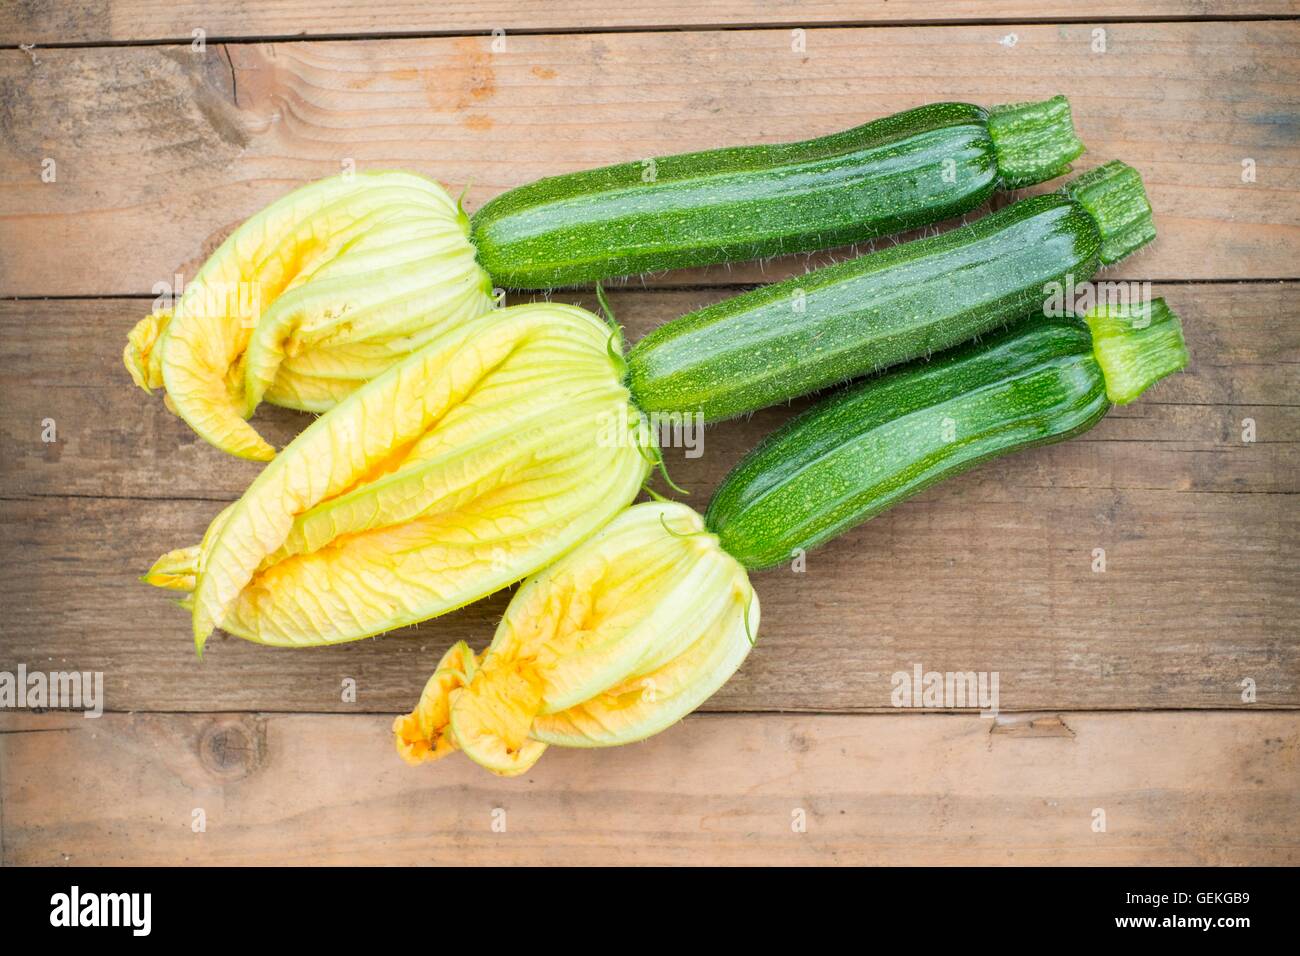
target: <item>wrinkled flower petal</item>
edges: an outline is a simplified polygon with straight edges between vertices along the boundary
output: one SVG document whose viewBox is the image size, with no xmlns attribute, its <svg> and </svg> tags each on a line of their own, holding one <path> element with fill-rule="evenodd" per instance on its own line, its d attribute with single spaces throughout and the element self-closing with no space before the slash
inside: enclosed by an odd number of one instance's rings
<svg viewBox="0 0 1300 956">
<path fill-rule="evenodd" d="M 367 637 L 445 613 L 518 581 L 590 536 L 633 499 L 648 475 L 648 428 L 630 403 L 619 363 L 607 353 L 609 329 L 597 316 L 572 306 L 538 303 L 491 312 L 449 330 L 413 356 L 361 388 L 306 429 L 214 523 L 195 555 L 174 552 L 155 569 L 159 584 L 182 585 L 193 563 L 193 628 L 199 648 L 215 627 L 256 642 L 293 646 L 330 644 Z M 618 440 L 610 440 L 610 422 L 625 430 Z"/>
<path fill-rule="evenodd" d="M 123 361 L 136 383 L 147 390 L 165 386 L 169 407 L 206 440 L 230 454 L 268 461 L 275 451 L 246 421 L 262 400 L 315 413 L 328 410 L 360 386 L 450 328 L 492 309 L 491 280 L 477 264 L 464 212 L 437 183 L 406 172 L 376 172 L 334 177 L 305 186 L 276 201 L 241 225 L 204 264 L 172 308 L 146 317 L 130 333 Z"/>
<path fill-rule="evenodd" d="M 415 710 L 394 720 L 393 731 L 398 754 L 409 764 L 414 765 L 439 759 L 457 749 L 450 731 L 450 703 L 473 677 L 477 666 L 477 658 L 465 642 L 461 641 L 452 646 L 444 655 L 426 684 Z"/>
<path fill-rule="evenodd" d="M 489 647 L 481 656 L 471 681 L 450 700 L 449 725 L 455 745 L 482 766 L 498 774 L 515 775 L 529 769 L 548 745 L 595 747 L 624 744 L 658 733 L 697 707 L 730 678 L 748 654 L 759 625 L 759 604 L 742 566 L 723 551 L 696 511 L 676 503 L 648 503 L 627 509 L 590 540 L 523 584 L 512 600 Z"/>
</svg>

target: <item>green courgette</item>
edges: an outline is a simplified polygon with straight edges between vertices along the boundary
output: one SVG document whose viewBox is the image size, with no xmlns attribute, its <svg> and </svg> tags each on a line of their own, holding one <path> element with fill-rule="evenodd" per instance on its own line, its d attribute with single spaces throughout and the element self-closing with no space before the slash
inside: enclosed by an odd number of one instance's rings
<svg viewBox="0 0 1300 956">
<path fill-rule="evenodd" d="M 1050 284 L 1085 283 L 1104 265 L 1117 261 L 1154 238 L 1151 210 L 1136 170 L 1114 161 L 1076 178 L 1058 193 L 1028 198 L 972 223 L 932 237 L 898 245 L 735 296 L 682 317 L 651 332 L 628 353 L 628 384 L 641 410 L 648 412 L 699 413 L 709 421 L 749 412 L 953 346 L 1040 309 Z"/>
<path fill-rule="evenodd" d="M 890 374 L 840 394 L 787 426 L 725 479 L 705 517 L 676 502 L 647 502 L 624 510 L 593 537 L 523 584 L 513 597 L 490 645 L 478 656 L 462 643 L 451 649 L 428 680 L 414 711 L 393 723 L 395 748 L 410 765 L 440 758 L 458 749 L 493 773 L 513 777 L 527 772 L 549 746 L 609 747 L 641 740 L 670 726 L 707 699 L 738 669 L 757 640 L 763 611 L 748 572 L 787 560 L 925 487 L 993 456 L 1074 435 L 1100 420 L 1112 401 L 1124 402 L 1187 362 L 1178 319 L 1159 300 L 1128 311 L 1100 309 L 1085 320 L 1030 320 L 990 340 Z"/>
<path fill-rule="evenodd" d="M 767 438 L 722 481 L 704 518 L 726 551 L 751 570 L 769 567 L 820 544 L 931 485 L 999 455 L 1068 438 L 1092 427 L 1114 403 L 1130 402 L 1154 382 L 1186 366 L 1187 356 L 1177 316 L 1159 299 L 1134 310 L 1104 306 L 1089 313 L 1084 320 L 1031 318 L 982 342 L 902 367 L 832 395 Z"/>
<path fill-rule="evenodd" d="M 1044 181 L 1064 173 L 1084 148 L 1074 134 L 1067 100 L 1059 96 L 1043 102 L 987 109 L 963 103 L 940 103 L 911 110 L 832 135 L 797 143 L 719 149 L 628 163 L 539 180 L 493 198 L 472 217 L 472 236 L 480 263 L 498 284 L 511 288 L 540 289 L 655 271 L 829 248 L 900 232 L 964 214 L 985 202 L 997 187 L 1016 188 Z"/>
<path fill-rule="evenodd" d="M 973 209 L 999 185 L 1035 182 L 1060 174 L 1080 151 L 1066 100 L 986 110 L 962 104 L 937 104 L 806 143 L 716 150 L 550 178 L 496 197 L 472 219 L 436 182 L 398 171 L 338 175 L 293 191 L 245 221 L 208 259 L 171 308 L 157 308 L 132 329 L 122 357 L 132 379 L 146 391 L 165 387 L 169 406 L 205 440 L 239 457 L 270 461 L 276 450 L 247 421 L 262 401 L 322 413 L 441 332 L 491 310 L 496 285 L 541 288 L 638 272 L 828 247 L 940 220 Z"/>
</svg>

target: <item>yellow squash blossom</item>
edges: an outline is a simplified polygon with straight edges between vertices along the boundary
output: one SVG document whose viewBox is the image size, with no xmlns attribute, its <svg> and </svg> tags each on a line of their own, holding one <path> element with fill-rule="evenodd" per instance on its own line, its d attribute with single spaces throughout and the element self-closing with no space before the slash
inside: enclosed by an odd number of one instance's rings
<svg viewBox="0 0 1300 956">
<path fill-rule="evenodd" d="M 620 360 L 609 350 L 610 329 L 597 316 L 573 306 L 538 303 L 497 310 L 451 327 L 425 348 L 357 390 L 306 429 L 262 471 L 243 496 L 215 519 L 200 545 L 164 554 L 146 577 L 151 584 L 188 591 L 195 643 L 200 649 L 215 627 L 256 642 L 290 646 L 325 645 L 370 636 L 448 612 L 522 579 L 585 540 L 632 501 L 648 475 L 653 445 L 648 426 L 630 403 Z M 609 422 L 624 422 L 624 434 L 611 436 Z"/>
<path fill-rule="evenodd" d="M 759 603 L 743 567 L 723 550 L 697 513 L 684 505 L 665 502 L 636 505 L 623 512 L 590 540 L 524 583 L 511 601 L 488 649 L 476 657 L 462 641 L 447 653 L 426 686 L 415 711 L 394 721 L 395 746 L 404 759 L 413 764 L 442 757 L 458 749 L 491 771 L 508 777 L 527 771 L 549 746 L 595 747 L 625 744 L 660 732 L 696 708 L 728 680 L 747 656 L 759 625 Z"/>
<path fill-rule="evenodd" d="M 123 359 L 135 382 L 146 390 L 165 387 L 168 406 L 213 446 L 244 458 L 269 461 L 275 450 L 246 422 L 261 401 L 312 412 L 325 412 L 364 383 L 446 331 L 493 308 L 491 280 L 476 261 L 466 214 L 437 183 L 404 171 L 338 175 L 300 188 L 255 214 L 228 237 L 186 286 L 172 310 L 161 310 L 141 320 L 129 335 Z"/>
</svg>

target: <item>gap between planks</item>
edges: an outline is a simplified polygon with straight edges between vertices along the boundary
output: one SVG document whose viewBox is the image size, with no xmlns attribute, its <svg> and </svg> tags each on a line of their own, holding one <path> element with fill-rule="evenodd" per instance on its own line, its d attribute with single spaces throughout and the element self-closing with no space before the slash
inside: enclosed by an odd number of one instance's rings
<svg viewBox="0 0 1300 956">
<path fill-rule="evenodd" d="M 37 43 L 45 47 L 190 42 L 194 27 L 204 28 L 210 41 L 350 40 L 473 36 L 500 30 L 516 35 L 783 30 L 802 28 L 917 27 L 976 25 L 1231 21 L 1285 19 L 1297 14 L 1293 0 L 1252 0 L 1248 7 L 1221 0 L 1149 0 L 1140 4 L 1121 0 L 1005 0 L 994 10 L 976 0 L 744 0 L 712 0 L 707 6 L 682 0 L 665 0 L 650 6 L 635 0 L 606 0 L 596 3 L 571 0 L 562 5 L 542 0 L 419 3 L 390 0 L 384 3 L 288 0 L 233 10 L 214 3 L 182 0 L 162 6 L 130 0 L 103 0 L 91 15 L 69 0 L 46 0 L 41 6 L 14 4 L 0 11 L 0 44 Z"/>
<path fill-rule="evenodd" d="M 1228 714 L 1280 714 L 1300 712 L 1300 703 L 1267 704 L 1255 703 L 1236 708 L 1213 705 L 1201 708 L 1178 705 L 1144 707 L 1131 704 L 1113 707 L 1096 706 L 1060 708 L 1001 709 L 994 715 L 985 716 L 976 709 L 951 709 L 916 707 L 891 707 L 828 709 L 789 707 L 758 709 L 696 710 L 687 715 L 691 719 L 722 719 L 734 717 L 774 718 L 807 716 L 844 718 L 867 717 L 977 717 L 991 722 L 990 733 L 996 733 L 1000 722 L 1020 722 L 1069 713 L 1086 715 L 1149 714 L 1219 715 Z M 262 707 L 244 709 L 219 707 L 194 710 L 137 708 L 125 709 L 103 707 L 102 715 L 193 718 L 222 717 L 277 718 L 281 717 L 376 718 L 391 719 L 399 715 L 396 711 L 363 709 L 336 711 L 305 709 L 274 710 Z M 85 716 L 84 711 L 46 708 L 18 711 L 19 716 L 41 719 L 93 720 L 98 718 Z M 0 734 L 47 732 L 71 729 L 64 726 L 49 728 L 5 727 L 0 712 Z"/>
<path fill-rule="evenodd" d="M 508 36 L 546 37 L 550 36 L 778 31 L 798 29 L 867 29 L 1005 26 L 1214 23 L 1284 22 L 1300 20 L 1300 14 L 1241 14 L 1217 13 L 1204 15 L 1175 15 L 1000 17 L 908 19 L 885 20 L 865 19 L 731 23 L 695 23 L 682 26 L 646 24 L 620 26 L 564 27 L 501 27 Z M 254 35 L 224 34 L 204 37 L 206 43 L 221 45 L 244 45 L 268 43 L 393 41 L 431 39 L 448 39 L 493 36 L 491 28 L 448 30 L 378 31 L 339 33 L 291 33 Z M 41 50 L 167 46 L 190 46 L 194 36 L 169 36 L 134 40 L 101 39 L 74 41 L 0 41 L 0 50 L 20 50 L 34 52 Z"/>
<path fill-rule="evenodd" d="M 602 284 L 607 292 L 694 293 L 703 290 L 711 290 L 729 295 L 736 295 L 772 284 L 765 282 L 728 283 L 723 282 L 677 285 L 656 282 L 637 285 L 632 281 L 611 280 Z M 0 302 L 85 302 L 140 301 L 151 302 L 159 297 L 153 293 L 137 292 L 98 294 L 27 294 L 0 296 Z M 1274 277 L 1158 279 L 1133 278 L 1122 280 L 1127 283 L 1141 284 L 1148 283 L 1167 286 L 1226 285 L 1247 286 L 1281 284 L 1300 280 L 1300 274 Z M 517 297 L 534 297 L 545 300 L 554 297 L 595 296 L 591 287 L 566 286 L 544 291 L 506 289 L 507 294 Z"/>
</svg>

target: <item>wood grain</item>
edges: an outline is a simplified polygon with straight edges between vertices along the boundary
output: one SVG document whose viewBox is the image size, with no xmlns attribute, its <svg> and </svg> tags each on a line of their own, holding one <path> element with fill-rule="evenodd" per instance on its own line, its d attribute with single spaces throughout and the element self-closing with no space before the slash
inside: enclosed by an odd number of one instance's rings
<svg viewBox="0 0 1300 956">
<path fill-rule="evenodd" d="M 358 3 L 354 0 L 261 0 L 250 5 L 191 0 L 161 4 L 153 0 L 46 0 L 0 6 L 0 44 L 48 44 L 156 41 L 166 39 L 189 39 L 198 27 L 211 38 L 418 34 L 506 31 L 615 30 L 717 26 L 749 26 L 983 21 L 1018 22 L 1055 19 L 1108 21 L 1133 19 L 1283 16 L 1298 13 L 1294 0 L 1254 0 L 1247 6 L 1226 0 L 1148 0 L 1138 7 L 1129 0 L 1001 0 L 995 8 L 979 0 L 716 0 L 704 4 L 682 0 L 568 0 L 560 4 L 547 0 L 441 0 L 436 4 L 415 0 L 387 0 L 382 4 Z"/>
<path fill-rule="evenodd" d="M 705 705 L 712 711 L 869 711 L 890 709 L 891 676 L 898 671 L 998 671 L 1004 710 L 1242 707 L 1243 680 L 1255 682 L 1260 707 L 1300 707 L 1300 651 L 1293 626 L 1300 615 L 1300 524 L 1292 495 L 1042 488 L 961 478 L 886 514 L 809 556 L 805 573 L 780 568 L 754 577 L 765 613 L 758 645 L 736 676 Z M 219 506 L 211 502 L 64 498 L 5 501 L 0 506 L 0 589 L 6 597 L 0 628 L 0 669 L 60 667 L 105 672 L 107 706 L 112 710 L 397 712 L 409 710 L 442 651 L 456 639 L 485 647 L 505 604 L 504 594 L 425 624 L 354 644 L 306 650 L 269 649 L 227 637 L 210 640 L 202 663 L 194 657 L 187 614 L 172 606 L 172 596 L 135 580 L 164 550 L 196 541 Z M 343 701 L 342 687 L 348 678 L 357 682 L 356 702 Z M 1105 548 L 1106 572 L 1092 571 L 1095 548 Z"/>
<path fill-rule="evenodd" d="M 549 751 L 525 778 L 501 781 L 456 755 L 434 765 L 408 769 L 393 752 L 383 717 L 111 715 L 95 720 L 64 716 L 0 715 L 0 797 L 5 809 L 3 864 L 667 864 L 1071 864 L 1294 865 L 1300 861 L 1300 714 L 1074 714 L 982 719 L 972 716 L 695 716 L 646 743 L 603 751 Z M 193 831 L 196 808 L 204 813 L 205 831 Z"/>
<path fill-rule="evenodd" d="M 1092 53 L 1093 27 L 1081 25 L 911 27 L 809 30 L 804 52 L 793 52 L 788 30 L 513 36 L 501 53 L 484 37 L 211 45 L 198 54 L 185 45 L 0 52 L 0 296 L 144 294 L 179 271 L 187 276 L 242 219 L 298 183 L 337 172 L 346 159 L 360 168 L 407 167 L 438 177 L 455 190 L 470 182 L 468 206 L 541 175 L 726 143 L 773 142 L 821 134 L 926 102 L 950 97 L 988 104 L 1068 94 L 1089 153 L 1083 166 L 1121 156 L 1145 175 L 1163 238 L 1114 273 L 1143 279 L 1295 278 L 1300 240 L 1300 24 L 1292 22 L 1110 24 L 1105 53 Z M 759 281 L 804 268 L 802 259 L 671 275 L 670 284 Z M 56 161 L 57 181 L 41 182 L 43 160 Z M 1256 182 L 1242 183 L 1242 161 L 1256 163 Z"/>
<path fill-rule="evenodd" d="M 739 675 L 708 704 L 720 710 L 869 710 L 889 708 L 890 675 L 918 664 L 937 670 L 999 670 L 1004 708 L 1200 708 L 1241 706 L 1241 680 L 1255 680 L 1263 707 L 1300 706 L 1300 651 L 1293 638 L 1300 594 L 1296 508 L 1300 333 L 1293 285 L 1156 286 L 1184 316 L 1193 366 L 1075 441 L 1017 455 L 940 486 L 810 556 L 807 573 L 766 573 L 757 579 L 765 610 L 763 638 Z M 135 579 L 162 551 L 198 539 L 211 516 L 245 487 L 257 468 L 215 453 L 127 380 L 117 356 L 124 332 L 147 301 L 14 302 L 0 305 L 0 395 L 5 410 L 0 450 L 1 592 L 8 596 L 0 630 L 0 669 L 51 660 L 105 673 L 111 710 L 286 710 L 395 712 L 410 707 L 433 661 L 454 639 L 484 644 L 503 608 L 505 595 L 386 639 L 308 652 L 275 651 L 228 639 L 213 646 L 201 665 L 192 656 L 185 615 Z M 699 505 L 744 450 L 791 413 L 782 408 L 708 429 L 701 458 L 670 450 L 670 467 Z M 615 294 L 613 306 L 635 337 L 672 315 L 720 297 L 722 290 Z M 271 415 L 279 437 L 287 439 L 302 417 Z M 341 681 L 349 676 L 360 682 L 357 704 L 341 702 Z M 1093 548 L 1106 548 L 1107 572 L 1092 572 Z M 43 420 L 54 419 L 59 441 L 39 441 Z M 1241 422 L 1255 420 L 1256 442 L 1241 442 Z"/>
<path fill-rule="evenodd" d="M 990 466 L 980 482 L 1025 482 L 1036 486 L 1129 490 L 1294 492 L 1300 489 L 1297 461 L 1300 421 L 1300 284 L 1153 285 L 1182 316 L 1192 359 L 1191 368 L 1148 393 L 1139 404 L 1117 409 L 1084 438 Z M 211 448 L 164 408 L 159 395 L 147 395 L 132 384 L 120 360 L 127 331 L 151 307 L 148 300 L 0 301 L 0 497 L 77 495 L 234 500 L 257 475 L 259 464 L 236 460 Z M 700 458 L 687 458 L 683 449 L 668 450 L 674 476 L 704 499 L 741 454 L 807 402 L 708 429 Z M 735 289 L 698 289 L 685 291 L 614 293 L 611 301 L 631 340 L 686 312 L 734 294 Z M 264 405 L 254 422 L 280 446 L 289 441 L 311 417 Z M 1243 444 L 1240 430 L 1246 417 L 1256 423 L 1256 442 Z M 58 442 L 43 442 L 46 420 L 53 420 Z M 567 295 L 564 299 L 596 309 L 592 297 Z"/>
</svg>

